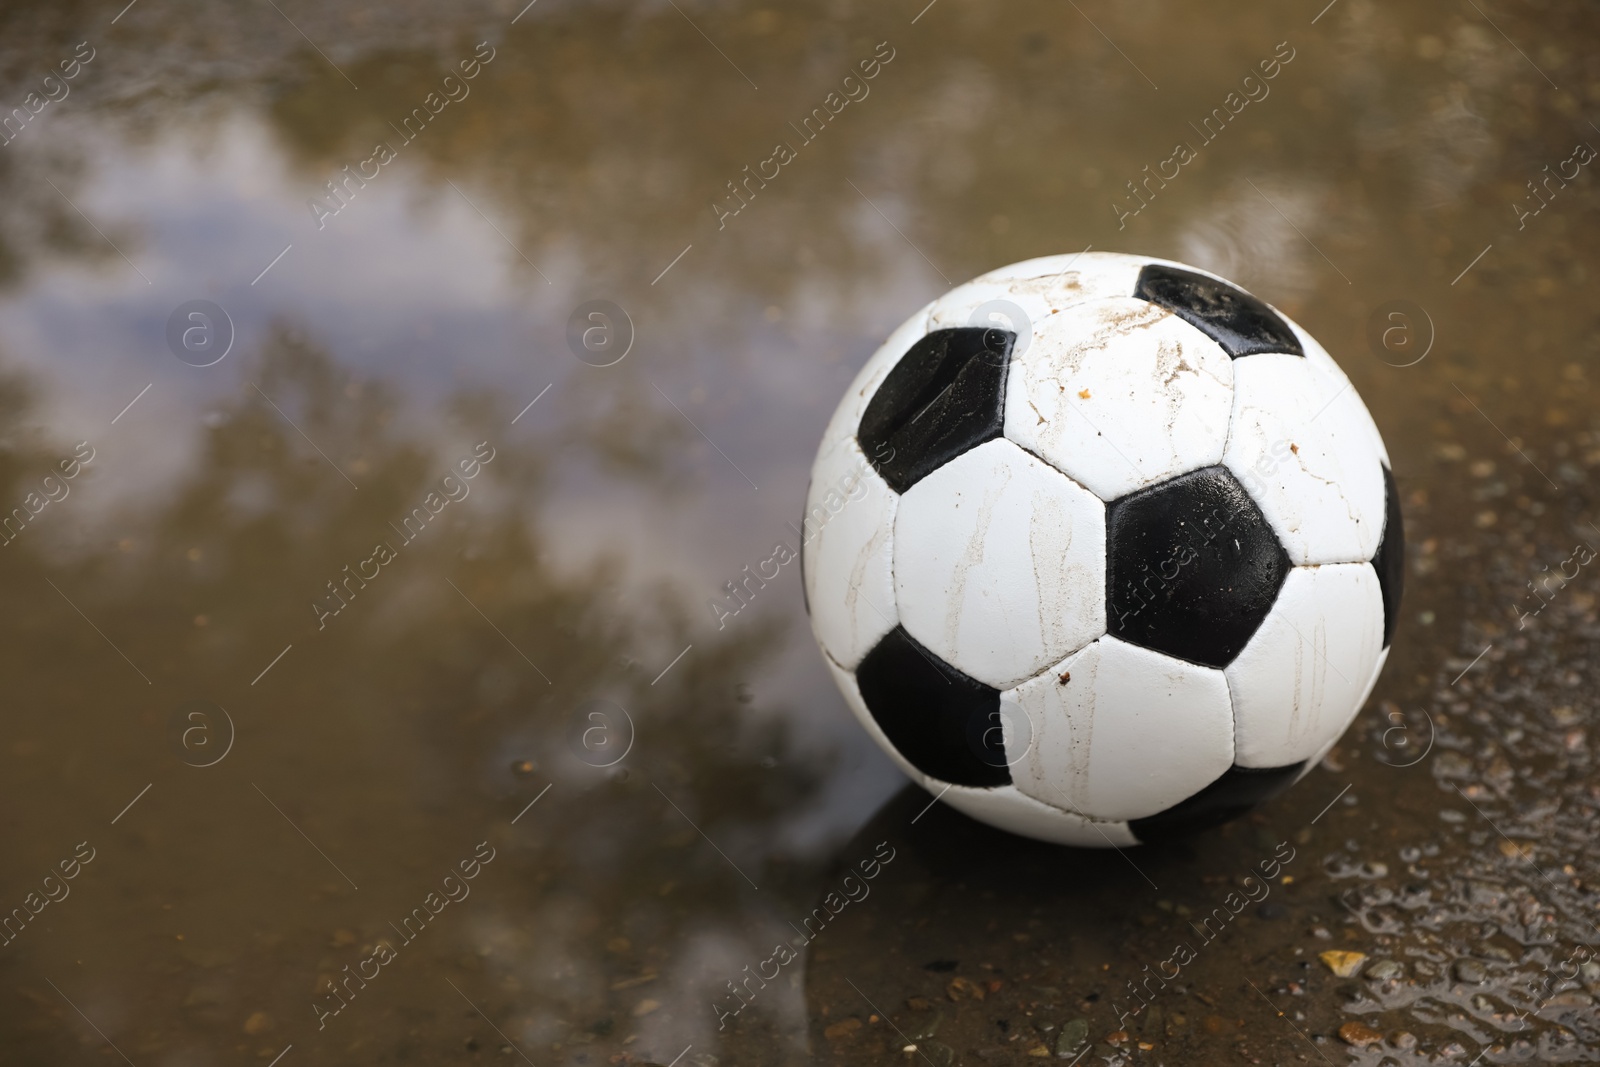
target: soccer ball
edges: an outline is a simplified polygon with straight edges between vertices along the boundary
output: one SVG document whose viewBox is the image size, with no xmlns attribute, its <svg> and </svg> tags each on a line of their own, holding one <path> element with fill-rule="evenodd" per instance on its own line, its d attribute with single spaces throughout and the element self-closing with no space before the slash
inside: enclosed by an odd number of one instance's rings
<svg viewBox="0 0 1600 1067">
<path fill-rule="evenodd" d="M 1289 786 L 1326 755 L 1367 699 L 1386 658 L 1401 598 L 1404 545 L 1397 492 L 1380 434 L 1346 376 L 1314 338 L 1264 302 L 1214 275 L 1168 261 L 1096 252 L 1030 260 L 983 275 L 926 306 L 895 330 L 856 378 L 828 426 L 810 476 L 801 560 L 806 607 L 829 669 L 860 723 L 911 779 L 970 816 L 1017 834 L 1075 846 L 1126 846 L 1173 837 L 1228 820 Z"/>
</svg>

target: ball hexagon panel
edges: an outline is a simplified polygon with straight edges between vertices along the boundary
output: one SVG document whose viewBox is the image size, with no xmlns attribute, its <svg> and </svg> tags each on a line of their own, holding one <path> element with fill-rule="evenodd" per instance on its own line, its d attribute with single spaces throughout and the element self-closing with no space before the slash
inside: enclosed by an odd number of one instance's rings
<svg viewBox="0 0 1600 1067">
<path fill-rule="evenodd" d="M 1323 346 L 1295 322 L 1285 319 L 1299 342 L 1307 360 L 1332 384 L 1339 398 L 1335 403 L 1346 404 L 1346 396 L 1352 403 L 1351 417 L 1363 425 L 1370 435 L 1372 445 L 1384 465 L 1389 465 L 1390 461 L 1380 433 L 1368 410 L 1343 370 Z"/>
<path fill-rule="evenodd" d="M 1021 324 L 1008 321 L 1018 309 L 1029 319 L 1032 336 L 1016 344 L 1016 354 L 1025 353 L 1036 339 L 1055 329 L 1050 320 L 1056 314 L 1083 302 L 1131 295 L 1144 259 L 1113 254 L 1057 255 L 1011 265 L 957 287 L 930 306 L 927 329 L 976 325 L 995 325 L 1014 330 Z"/>
<path fill-rule="evenodd" d="M 902 493 L 934 470 L 982 442 L 1001 436 L 1007 369 L 1016 334 L 995 328 L 961 327 L 934 331 L 918 339 L 886 376 L 864 410 L 857 435 L 861 448 L 872 457 L 873 466 L 895 491 Z"/>
<path fill-rule="evenodd" d="M 901 499 L 895 516 L 893 574 L 900 621 L 922 645 L 966 674 L 998 689 L 1012 685 L 1089 643 L 1105 631 L 1105 508 L 1096 496 L 1008 440 L 992 440 L 960 455 L 916 484 Z"/>
<path fill-rule="evenodd" d="M 1130 829 L 1142 843 L 1154 843 L 1178 838 L 1229 821 L 1286 789 L 1297 780 L 1304 768 L 1298 763 L 1284 767 L 1257 769 L 1233 767 L 1204 789 L 1172 808 L 1151 817 L 1130 821 Z"/>
<path fill-rule="evenodd" d="M 1061 309 L 1084 301 L 1133 294 L 1140 271 L 1151 261 L 1142 257 L 1117 253 L 1085 252 L 1053 255 L 1022 261 L 993 270 L 952 291 L 952 296 L 972 286 L 984 285 L 1002 287 L 1010 291 L 1046 296 L 1054 309 Z"/>
<path fill-rule="evenodd" d="M 1386 647 L 1380 650 L 1368 679 L 1351 714 L 1312 756 L 1296 777 L 1297 781 L 1319 764 L 1326 755 L 1333 749 L 1366 704 L 1380 676 L 1390 650 Z M 1413 756 L 1401 756 L 1401 761 L 1420 757 L 1431 744 L 1431 740 L 1425 742 L 1420 738 L 1407 737 L 1405 742 L 1416 745 Z M 1399 739 L 1395 739 L 1395 748 L 1400 748 Z"/>
<path fill-rule="evenodd" d="M 854 440 L 849 438 L 816 460 L 810 481 L 815 490 L 802 523 L 801 567 L 813 632 L 826 652 L 839 664 L 849 670 L 898 622 L 893 577 L 891 536 L 899 498 L 877 474 Z"/>
<path fill-rule="evenodd" d="M 1268 353 L 1235 361 L 1233 423 L 1223 462 L 1249 490 L 1296 565 L 1353 562 L 1372 559 L 1379 545 L 1385 505 L 1381 462 L 1373 446 L 1364 410 L 1351 390 L 1341 388 L 1303 357 Z"/>
<path fill-rule="evenodd" d="M 1107 500 L 1188 469 L 1220 462 L 1228 437 L 1232 405 L 1233 362 L 1215 342 L 1165 308 L 1130 296 L 1079 304 L 1052 317 L 1030 348 L 1012 361 L 1006 401 L 1005 434 Z"/>
<path fill-rule="evenodd" d="M 989 825 L 1034 839 L 1076 847 L 1129 847 L 1139 844 L 1125 821 L 1092 821 L 1043 803 L 1020 792 L 1013 785 L 989 789 L 976 789 L 954 786 L 946 790 L 939 786 L 944 801 L 963 813 Z"/>
<path fill-rule="evenodd" d="M 1352 714 L 1351 719 L 1365 705 L 1373 690 L 1381 674 L 1389 654 L 1389 649 L 1386 645 L 1379 653 L 1366 683 L 1357 702 L 1356 712 Z M 1349 725 L 1347 721 L 1345 728 Z"/>
<path fill-rule="evenodd" d="M 1232 698 L 1235 730 L 1235 765 L 1251 768 L 1273 768 L 1306 761 L 1332 737 L 1337 737 L 1358 707 L 1382 646 L 1383 611 L 1377 578 L 1372 566 L 1364 563 L 1292 568 L 1266 620 L 1225 672 Z"/>
<path fill-rule="evenodd" d="M 811 582 L 808 576 L 806 560 L 807 551 L 803 536 L 798 561 L 803 607 L 808 619 L 811 619 L 810 599 L 811 595 Z M 808 475 L 805 499 L 809 508 L 811 494 L 812 482 Z"/>
<path fill-rule="evenodd" d="M 1202 665 L 1224 667 L 1241 650 L 1271 609 L 1291 563 L 1260 510 L 1228 470 L 1220 466 L 1194 471 L 1111 502 L 1108 511 L 1107 631 L 1122 639 Z"/>
<path fill-rule="evenodd" d="M 1383 533 L 1377 552 L 1372 561 L 1382 593 L 1384 621 L 1383 645 L 1386 649 L 1392 641 L 1403 593 L 1405 552 L 1405 541 L 1397 487 L 1391 470 L 1385 464 L 1383 471 L 1385 490 L 1385 513 Z"/>
<path fill-rule="evenodd" d="M 915 641 L 902 627 L 894 628 L 865 656 L 854 676 L 865 707 L 896 752 L 925 776 L 954 784 L 984 787 L 1010 783 L 1002 731 L 992 729 L 998 721 L 999 693 L 948 664 Z"/>
<path fill-rule="evenodd" d="M 1031 729 L 1008 731 L 1006 742 L 1026 745 L 1025 751 L 1008 751 L 1012 780 L 1020 791 L 1044 803 L 1082 817 L 1103 820 L 1129 820 L 1152 816 L 1201 791 L 1231 767 L 1234 753 L 1234 723 L 1227 683 L 1221 671 L 1186 662 L 1106 636 L 1045 673 L 1001 694 L 1002 704 L 1015 705 L 1026 715 Z"/>
<path fill-rule="evenodd" d="M 1047 294 L 1048 287 L 1042 284 L 1029 291 L 1019 292 L 1004 284 L 988 284 L 976 281 L 959 287 L 938 300 L 929 308 L 928 331 L 950 328 L 998 328 L 1019 334 L 1013 351 L 1026 351 L 1035 341 L 1037 332 L 1045 328 L 1052 314 L 1052 302 Z"/>
<path fill-rule="evenodd" d="M 1266 353 L 1303 354 L 1299 341 L 1285 320 L 1266 304 L 1244 290 L 1208 275 L 1168 264 L 1154 263 L 1142 268 L 1134 292 L 1135 296 L 1169 309 L 1216 342 L 1232 357 Z"/>
</svg>

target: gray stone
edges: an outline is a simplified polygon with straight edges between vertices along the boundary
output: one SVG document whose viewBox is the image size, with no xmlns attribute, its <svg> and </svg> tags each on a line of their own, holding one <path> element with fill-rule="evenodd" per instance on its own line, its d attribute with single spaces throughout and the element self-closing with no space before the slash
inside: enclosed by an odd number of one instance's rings
<svg viewBox="0 0 1600 1067">
<path fill-rule="evenodd" d="M 1084 1018 L 1076 1018 L 1064 1024 L 1056 1042 L 1055 1050 L 1058 1057 L 1067 1058 L 1077 1055 L 1088 1036 L 1089 1030 L 1088 1020 Z"/>
</svg>

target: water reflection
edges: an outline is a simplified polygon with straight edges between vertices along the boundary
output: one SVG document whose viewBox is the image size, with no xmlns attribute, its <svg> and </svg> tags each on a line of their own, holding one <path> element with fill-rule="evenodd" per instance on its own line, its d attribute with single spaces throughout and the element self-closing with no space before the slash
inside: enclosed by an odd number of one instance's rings
<svg viewBox="0 0 1600 1067">
<path fill-rule="evenodd" d="M 770 658 L 779 630 L 755 623 L 721 637 L 690 634 L 687 605 L 664 589 L 620 588 L 618 565 L 601 560 L 579 575 L 551 569 L 537 521 L 548 495 L 549 451 L 538 437 L 507 443 L 505 411 L 491 398 L 459 396 L 452 406 L 459 446 L 435 449 L 395 421 L 401 395 L 382 383 L 355 380 L 312 341 L 281 328 L 258 355 L 247 356 L 255 389 L 213 407 L 192 474 L 119 524 L 118 541 L 50 559 L 48 534 L 29 529 L 7 547 L 7 581 L 34 590 L 30 615 L 11 624 L 8 676 L 27 680 L 28 703 L 53 713 L 16 720 L 13 789 L 72 789 L 71 802 L 39 813 L 28 837 L 45 846 L 93 827 L 109 873 L 94 911 L 123 894 L 139 934 L 118 946 L 91 925 L 55 931 L 51 958 L 67 943 L 107 965 L 118 955 L 192 976 L 201 1022 L 221 1011 L 265 1012 L 268 1030 L 293 1034 L 310 1015 L 311 993 L 366 954 L 455 853 L 484 838 L 508 856 L 475 887 L 488 900 L 422 952 L 436 955 L 387 981 L 401 1001 L 436 1002 L 438 969 L 463 951 L 504 958 L 503 981 L 527 989 L 540 1007 L 522 1032 L 545 1043 L 606 1015 L 606 990 L 618 973 L 664 968 L 663 949 L 686 936 L 675 893 L 735 915 L 745 906 L 696 827 L 760 875 L 759 840 L 778 817 L 815 795 L 821 764 L 794 749 L 785 723 L 736 684 Z M 583 763 L 564 728 L 574 706 L 599 691 L 634 711 L 636 754 L 608 773 Z M 85 994 L 104 1025 L 144 1018 L 146 1048 L 183 1048 L 185 1027 L 102 969 Z M 238 729 L 235 748 L 208 762 L 175 757 L 165 736 L 173 707 L 213 700 Z M 341 1038 L 376 1040 L 393 1025 L 394 1001 L 363 1016 L 353 999 Z M 43 443 L 7 453 L 11 487 L 54 462 L 55 449 Z M 113 815 L 154 769 L 154 788 L 119 829 L 105 829 L 97 810 Z M 29 1012 L 12 1023 L 48 1048 L 59 1038 L 56 1019 Z M 152 901 L 172 911 L 168 946 L 151 939 Z M 660 676 L 654 670 L 693 637 L 694 653 Z M 289 929 L 260 917 L 281 913 L 287 892 L 297 917 Z M 11 408 L 20 423 L 29 414 L 21 383 L 12 383 Z M 20 962 L 46 948 L 38 936 L 13 948 Z M 43 676 L 26 665 L 42 655 L 65 669 Z M 379 569 L 370 552 L 374 541 L 394 547 Z M 638 949 L 592 950 L 598 935 Z M 78 492 L 97 491 L 92 465 Z"/>
</svg>

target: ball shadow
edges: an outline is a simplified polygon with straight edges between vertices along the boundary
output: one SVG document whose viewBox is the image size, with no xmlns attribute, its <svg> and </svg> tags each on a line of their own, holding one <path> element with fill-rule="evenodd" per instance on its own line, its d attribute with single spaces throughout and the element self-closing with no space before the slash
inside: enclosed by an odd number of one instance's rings
<svg viewBox="0 0 1600 1067">
<path fill-rule="evenodd" d="M 1123 987 L 1141 968 L 1168 955 L 1177 937 L 1193 939 L 1170 899 L 1222 897 L 1259 856 L 1272 854 L 1261 816 L 1252 816 L 1182 840 L 1121 850 L 1071 848 L 1034 841 L 980 824 L 910 784 L 890 799 L 838 853 L 806 919 L 805 999 L 811 1048 L 830 1063 L 881 1062 L 883 1054 L 915 1043 L 937 1065 L 970 1052 L 1019 1055 L 1043 1042 L 1053 1054 L 1064 1026 L 1089 1022 L 1092 1041 L 1118 1029 L 1117 1000 L 1133 1001 Z"/>
</svg>

